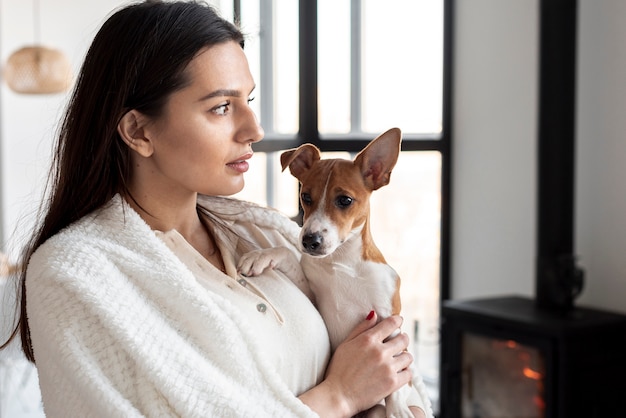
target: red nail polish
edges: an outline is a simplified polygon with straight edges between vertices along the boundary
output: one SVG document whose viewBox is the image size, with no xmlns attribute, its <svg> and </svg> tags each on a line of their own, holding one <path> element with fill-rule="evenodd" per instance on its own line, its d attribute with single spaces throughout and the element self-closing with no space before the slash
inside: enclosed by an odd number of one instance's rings
<svg viewBox="0 0 626 418">
<path fill-rule="evenodd" d="M 370 320 L 374 317 L 375 311 L 373 310 L 371 311 L 370 311 L 366 318 L 366 320 Z"/>
</svg>

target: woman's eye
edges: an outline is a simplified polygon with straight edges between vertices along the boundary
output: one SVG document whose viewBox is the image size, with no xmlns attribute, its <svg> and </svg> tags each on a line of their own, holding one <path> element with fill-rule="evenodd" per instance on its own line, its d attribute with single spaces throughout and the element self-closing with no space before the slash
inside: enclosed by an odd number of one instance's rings
<svg viewBox="0 0 626 418">
<path fill-rule="evenodd" d="M 249 97 L 247 100 L 248 104 L 249 104 L 256 99 L 254 98 L 256 97 Z"/>
<path fill-rule="evenodd" d="M 228 111 L 229 110 L 230 102 L 227 102 L 212 109 L 212 112 L 218 115 L 225 115 Z"/>
</svg>

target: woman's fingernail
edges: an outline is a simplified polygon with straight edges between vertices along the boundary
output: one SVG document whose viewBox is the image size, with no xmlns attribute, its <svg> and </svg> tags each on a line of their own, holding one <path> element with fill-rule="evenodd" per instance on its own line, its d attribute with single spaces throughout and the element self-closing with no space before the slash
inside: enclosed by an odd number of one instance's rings
<svg viewBox="0 0 626 418">
<path fill-rule="evenodd" d="M 375 311 L 373 310 L 371 311 L 370 311 L 366 318 L 366 320 L 370 320 L 374 317 Z"/>
</svg>

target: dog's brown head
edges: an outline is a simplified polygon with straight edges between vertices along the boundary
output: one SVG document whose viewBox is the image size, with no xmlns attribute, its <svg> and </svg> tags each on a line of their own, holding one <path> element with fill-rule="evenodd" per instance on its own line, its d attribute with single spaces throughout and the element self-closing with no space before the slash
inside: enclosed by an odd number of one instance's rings
<svg viewBox="0 0 626 418">
<path fill-rule="evenodd" d="M 301 182 L 300 200 L 304 211 L 304 223 L 301 234 L 302 250 L 312 255 L 323 256 L 329 255 L 351 235 L 362 229 L 369 217 L 369 197 L 372 192 L 389 183 L 391 172 L 397 161 L 400 152 L 401 132 L 399 128 L 392 128 L 371 141 L 356 157 L 353 161 L 342 159 L 321 159 L 319 149 L 311 144 L 305 144 L 297 148 L 283 152 L 281 156 L 282 169 L 289 167 L 291 174 Z"/>
</svg>

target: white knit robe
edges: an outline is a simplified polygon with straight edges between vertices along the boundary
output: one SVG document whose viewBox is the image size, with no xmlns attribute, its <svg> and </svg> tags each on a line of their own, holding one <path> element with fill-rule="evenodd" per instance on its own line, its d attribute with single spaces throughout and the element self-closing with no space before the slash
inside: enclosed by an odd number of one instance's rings
<svg viewBox="0 0 626 418">
<path fill-rule="evenodd" d="M 27 311 L 46 415 L 50 417 L 136 417 L 140 416 L 223 417 L 304 417 L 316 415 L 293 394 L 258 350 L 258 343 L 244 316 L 222 295 L 207 291 L 139 216 L 117 195 L 105 208 L 83 218 L 50 239 L 37 250 L 29 263 L 27 277 Z M 231 207 L 234 218 L 253 217 L 254 221 L 292 237 L 297 226 L 273 211 L 241 206 Z M 274 245 L 289 245 L 285 240 Z"/>
</svg>

